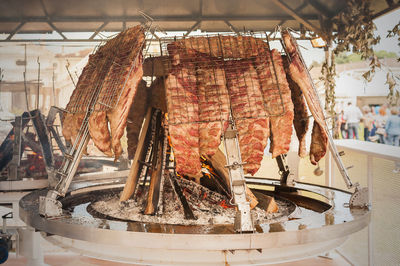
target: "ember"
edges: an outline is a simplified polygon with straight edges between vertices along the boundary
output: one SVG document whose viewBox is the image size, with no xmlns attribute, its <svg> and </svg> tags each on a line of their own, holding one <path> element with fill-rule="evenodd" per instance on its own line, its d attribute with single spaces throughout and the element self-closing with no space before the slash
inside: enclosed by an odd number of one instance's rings
<svg viewBox="0 0 400 266">
<path fill-rule="evenodd" d="M 124 202 L 119 202 L 119 195 L 106 196 L 98 199 L 90 204 L 88 209 L 94 216 L 98 216 L 117 219 L 127 221 L 181 225 L 208 225 L 212 224 L 217 225 L 233 225 L 236 213 L 235 206 L 228 204 L 230 200 L 192 181 L 185 180 L 182 182 L 189 186 L 184 189 L 186 191 L 188 202 L 196 218 L 191 220 L 185 218 L 183 208 L 178 198 L 170 184 L 167 181 L 162 196 L 163 212 L 156 215 L 147 215 L 143 214 L 143 207 L 146 201 L 146 193 L 137 194 L 135 200 L 131 199 Z M 276 202 L 279 207 L 279 211 L 275 213 L 268 213 L 261 208 L 257 207 L 251 211 L 256 224 L 272 223 L 287 220 L 290 213 L 294 211 L 292 203 L 284 200 L 277 199 Z"/>
</svg>

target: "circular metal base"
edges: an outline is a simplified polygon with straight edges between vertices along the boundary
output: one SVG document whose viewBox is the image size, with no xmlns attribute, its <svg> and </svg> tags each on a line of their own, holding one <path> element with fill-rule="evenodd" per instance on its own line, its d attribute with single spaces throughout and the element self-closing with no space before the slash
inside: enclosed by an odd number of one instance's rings
<svg viewBox="0 0 400 266">
<path fill-rule="evenodd" d="M 182 265 L 195 264 L 262 264 L 288 261 L 317 255 L 332 249 L 343 243 L 349 235 L 358 231 L 368 225 L 371 212 L 367 209 L 350 209 L 343 206 L 349 202 L 351 194 L 343 191 L 311 185 L 297 184 L 295 190 L 275 185 L 268 180 L 248 179 L 248 185 L 258 192 L 277 195 L 288 199 L 296 203 L 299 209 L 287 221 L 276 223 L 257 225 L 257 232 L 250 234 L 234 234 L 233 227 L 216 225 L 200 226 L 191 226 L 156 224 L 110 220 L 93 217 L 86 209 L 92 195 L 100 190 L 120 190 L 122 185 L 88 187 L 72 191 L 63 201 L 63 206 L 69 210 L 69 216 L 53 219 L 46 219 L 38 215 L 38 197 L 46 194 L 47 190 L 35 191 L 25 196 L 20 202 L 20 216 L 30 226 L 52 235 L 47 238 L 54 243 L 84 255 L 117 261 L 134 263 Z"/>
<path fill-rule="evenodd" d="M 49 185 L 49 181 L 48 181 L 47 177 L 39 179 L 33 178 L 24 178 L 21 180 L 6 180 L 0 181 L 0 191 L 16 191 L 33 190 L 45 188 Z"/>
</svg>

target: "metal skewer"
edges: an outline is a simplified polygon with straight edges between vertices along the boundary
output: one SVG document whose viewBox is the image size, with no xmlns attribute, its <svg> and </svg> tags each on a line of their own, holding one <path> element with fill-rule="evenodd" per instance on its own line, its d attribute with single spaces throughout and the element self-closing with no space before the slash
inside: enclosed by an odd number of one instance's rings
<svg viewBox="0 0 400 266">
<path fill-rule="evenodd" d="M 348 174 L 347 170 L 342 161 L 339 153 L 337 149 L 332 136 L 326 123 L 325 115 L 322 112 L 322 118 L 323 118 L 321 122 L 328 137 L 329 148 L 333 156 L 335 162 L 339 170 L 348 189 L 356 188 L 348 205 L 356 207 L 364 207 L 368 205 L 368 190 L 365 188 L 360 188 L 358 183 L 353 184 Z M 322 104 L 317 92 L 315 85 L 309 72 L 307 69 L 306 65 L 298 46 L 297 42 L 288 30 L 289 35 L 298 55 L 303 66 L 306 70 L 307 76 L 314 92 L 317 96 L 319 106 L 320 106 L 322 110 Z M 283 41 L 282 45 L 291 62 L 291 58 Z"/>
</svg>

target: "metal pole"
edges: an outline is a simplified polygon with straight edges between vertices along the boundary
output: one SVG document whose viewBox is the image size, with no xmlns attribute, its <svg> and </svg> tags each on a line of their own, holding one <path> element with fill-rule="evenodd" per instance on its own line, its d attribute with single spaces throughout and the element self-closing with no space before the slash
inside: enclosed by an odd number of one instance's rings
<svg viewBox="0 0 400 266">
<path fill-rule="evenodd" d="M 368 155 L 367 156 L 367 166 L 368 186 L 368 200 L 369 206 L 372 207 L 373 192 L 373 160 L 372 156 Z M 371 209 L 371 218 L 370 222 L 368 226 L 368 265 L 370 266 L 374 265 L 373 242 L 373 212 L 372 208 Z"/>
<path fill-rule="evenodd" d="M 36 107 L 37 111 L 39 109 L 39 105 L 40 89 L 40 64 L 39 57 L 37 57 L 38 69 L 38 74 L 37 89 Z"/>
<path fill-rule="evenodd" d="M 2 82 L 4 75 L 4 71 L 1 67 L 0 69 L 0 100 L 1 98 L 1 88 Z M 1 99 L 0 101 L 0 111 L 1 111 L 3 110 L 1 102 Z"/>
<path fill-rule="evenodd" d="M 54 67 L 55 67 L 53 63 L 52 76 L 52 85 L 53 101 L 53 106 L 56 106 L 56 102 L 55 87 L 55 76 Z"/>
<path fill-rule="evenodd" d="M 27 63 L 27 48 L 25 43 L 24 48 L 24 73 L 23 71 L 24 83 L 25 96 L 26 104 L 26 109 L 30 115 L 29 110 L 30 110 L 28 96 L 28 92 L 26 80 Z"/>
<path fill-rule="evenodd" d="M 332 156 L 330 150 L 328 149 L 325 156 L 325 185 L 329 187 L 333 186 L 332 185 L 332 176 L 333 172 L 332 162 Z"/>
</svg>

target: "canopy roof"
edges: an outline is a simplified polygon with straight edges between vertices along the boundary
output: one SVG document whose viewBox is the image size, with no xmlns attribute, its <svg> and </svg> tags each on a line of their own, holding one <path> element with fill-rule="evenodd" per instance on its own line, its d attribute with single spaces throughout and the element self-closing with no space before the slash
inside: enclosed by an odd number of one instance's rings
<svg viewBox="0 0 400 266">
<path fill-rule="evenodd" d="M 64 34 L 68 32 L 94 32 L 87 40 L 94 40 L 100 31 L 118 32 L 126 28 L 146 21 L 143 14 L 147 15 L 156 21 L 152 25 L 157 25 L 164 31 L 185 31 L 190 32 L 197 29 L 208 32 L 218 32 L 251 30 L 256 31 L 273 31 L 278 24 L 298 30 L 302 28 L 319 31 L 319 17 L 331 18 L 338 14 L 345 6 L 346 0 L 305 0 L 301 1 L 295 0 L 161 0 L 66 0 L 1 0 L 0 5 L 0 33 L 8 34 L 2 41 L 17 41 L 15 34 L 28 33 L 37 34 L 58 32 L 56 40 L 73 41 Z M 375 17 L 382 15 L 400 6 L 392 0 L 373 0 L 372 7 Z M 40 38 L 32 35 L 31 40 Z"/>
</svg>

